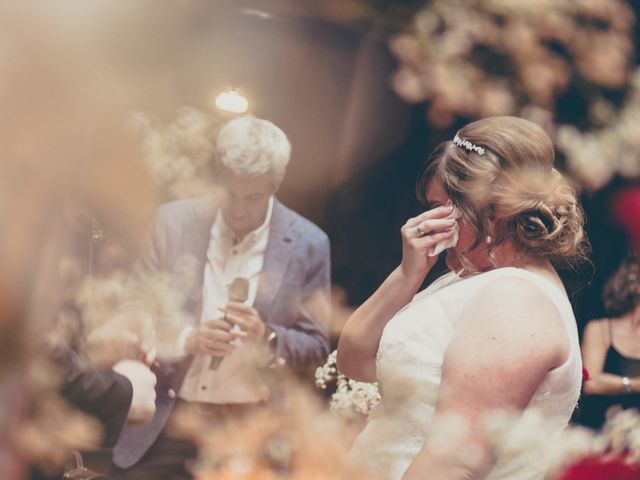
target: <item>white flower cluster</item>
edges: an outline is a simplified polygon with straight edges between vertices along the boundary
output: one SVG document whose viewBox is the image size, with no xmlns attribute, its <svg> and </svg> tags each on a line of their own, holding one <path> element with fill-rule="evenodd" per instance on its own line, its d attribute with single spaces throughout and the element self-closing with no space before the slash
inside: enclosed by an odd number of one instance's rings
<svg viewBox="0 0 640 480">
<path fill-rule="evenodd" d="M 142 346 L 156 349 L 159 355 L 166 357 L 179 356 L 176 339 L 184 326 L 192 324 L 191 319 L 185 308 L 188 293 L 196 281 L 195 270 L 195 259 L 186 256 L 181 263 L 182 268 L 174 274 L 161 273 L 136 275 L 132 277 L 121 271 L 117 271 L 108 276 L 101 277 L 89 276 L 84 279 L 77 293 L 75 300 L 82 311 L 82 319 L 87 335 L 88 351 L 92 360 L 98 364 L 108 364 L 114 360 L 125 358 Z"/>
<path fill-rule="evenodd" d="M 394 90 L 405 100 L 412 103 L 427 102 L 427 113 L 431 123 L 441 128 L 448 127 L 458 118 L 479 118 L 495 115 L 519 114 L 526 105 L 552 108 L 557 98 L 574 86 L 572 79 L 576 77 L 590 85 L 621 89 L 627 80 L 628 68 L 633 56 L 633 12 L 626 3 L 619 0 L 591 0 L 587 1 L 549 0 L 534 2 L 523 0 L 434 0 L 429 2 L 415 15 L 412 28 L 390 40 L 390 48 L 400 65 L 393 79 Z M 594 28 L 596 22 L 601 28 Z"/>
<path fill-rule="evenodd" d="M 331 396 L 330 408 L 333 410 L 345 410 L 351 408 L 364 415 L 368 415 L 373 408 L 379 402 L 381 398 L 377 383 L 370 383 L 358 382 L 340 375 L 337 382 L 337 391 Z"/>
<path fill-rule="evenodd" d="M 215 137 L 222 120 L 212 113 L 204 112 L 188 106 L 183 106 L 178 111 L 175 117 L 166 124 L 151 119 L 148 115 L 139 112 L 132 115 L 130 122 L 142 132 L 145 160 L 153 176 L 159 184 L 166 186 L 172 194 L 178 197 L 200 196 L 212 192 L 212 163 Z"/>
<path fill-rule="evenodd" d="M 337 351 L 335 349 L 328 357 L 324 365 L 315 371 L 316 385 L 323 390 L 326 389 L 329 383 L 336 380 L 336 391 L 331 395 L 330 408 L 337 411 L 355 411 L 367 416 L 373 407 L 380 401 L 381 397 L 377 383 L 373 383 L 359 382 L 348 378 L 337 371 L 336 362 Z"/>
<path fill-rule="evenodd" d="M 608 417 L 602 431 L 602 437 L 606 439 L 613 454 L 626 454 L 630 463 L 640 462 L 640 412 L 636 409 L 627 409 L 621 410 Z"/>
<path fill-rule="evenodd" d="M 629 409 L 611 414 L 601 432 L 596 432 L 590 429 L 575 425 L 570 426 L 562 432 L 557 432 L 557 425 L 540 415 L 530 412 L 520 416 L 499 412 L 486 416 L 484 424 L 484 428 L 493 447 L 499 455 L 525 455 L 531 458 L 536 458 L 536 462 L 547 472 L 546 478 L 558 478 L 566 468 L 582 459 L 599 457 L 605 460 L 609 458 L 623 458 L 631 464 L 640 461 L 640 414 L 637 410 Z"/>
<path fill-rule="evenodd" d="M 480 118 L 496 115 L 526 115 L 533 109 L 549 111 L 551 121 L 543 126 L 555 130 L 556 115 L 554 109 L 559 98 L 574 89 L 586 103 L 590 124 L 601 125 L 602 129 L 583 132 L 569 125 L 558 125 L 557 145 L 567 156 L 569 169 L 592 191 L 601 188 L 616 175 L 632 178 L 640 177 L 640 74 L 630 75 L 634 51 L 633 33 L 634 15 L 628 4 L 619 0 L 553 1 L 529 2 L 525 0 L 434 0 L 426 4 L 414 17 L 413 28 L 390 39 L 390 48 L 400 65 L 392 81 L 397 94 L 410 103 L 426 102 L 429 122 L 439 128 L 449 127 L 459 118 Z M 619 112 L 598 93 L 604 88 L 622 91 L 631 86 L 631 92 Z"/>
<path fill-rule="evenodd" d="M 603 187 L 617 174 L 625 177 L 634 178 L 640 176 L 640 68 L 633 75 L 628 100 L 621 110 L 617 115 L 609 113 L 615 109 L 601 100 L 593 114 L 607 116 L 603 120 L 609 120 L 606 127 L 582 133 L 574 127 L 565 126 L 558 129 L 557 144 L 560 150 L 564 152 L 567 158 L 568 166 L 576 176 L 582 180 L 590 189 L 595 190 Z"/>
</svg>

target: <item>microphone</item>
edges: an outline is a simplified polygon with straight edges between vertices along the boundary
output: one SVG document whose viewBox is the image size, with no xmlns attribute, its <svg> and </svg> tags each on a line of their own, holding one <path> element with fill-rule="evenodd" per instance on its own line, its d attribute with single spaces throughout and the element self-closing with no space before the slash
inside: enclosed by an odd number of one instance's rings
<svg viewBox="0 0 640 480">
<path fill-rule="evenodd" d="M 249 279 L 242 277 L 236 277 L 231 283 L 228 287 L 228 299 L 232 302 L 243 303 L 247 300 L 249 292 Z"/>
<path fill-rule="evenodd" d="M 244 303 L 247 300 L 249 292 L 249 279 L 242 277 L 235 277 L 227 289 L 227 295 L 230 302 Z M 224 357 L 220 357 L 212 356 L 209 369 L 213 370 L 217 370 Z"/>
</svg>

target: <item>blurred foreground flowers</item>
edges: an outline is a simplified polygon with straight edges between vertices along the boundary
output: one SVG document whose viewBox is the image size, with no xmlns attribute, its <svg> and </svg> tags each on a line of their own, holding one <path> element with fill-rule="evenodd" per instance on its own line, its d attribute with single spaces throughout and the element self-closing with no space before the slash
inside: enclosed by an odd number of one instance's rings
<svg viewBox="0 0 640 480">
<path fill-rule="evenodd" d="M 211 111 L 203 111 L 190 106 L 182 106 L 170 121 L 163 123 L 142 112 L 134 113 L 130 119 L 131 124 L 140 130 L 143 136 L 143 149 L 146 163 L 155 180 L 174 197 L 179 198 L 211 195 L 215 189 L 212 172 L 214 149 L 214 141 L 217 131 L 223 122 L 222 118 Z"/>
<path fill-rule="evenodd" d="M 636 410 L 623 410 L 611 415 L 601 432 L 595 432 L 584 427 L 570 426 L 560 435 L 550 435 L 551 429 L 547 428 L 546 420 L 538 416 L 515 417 L 505 413 L 499 413 L 488 416 L 485 423 L 485 428 L 493 447 L 498 453 L 507 452 L 525 452 L 529 456 L 547 467 L 547 478 L 558 480 L 576 480 L 633 479 L 640 478 L 640 445 L 639 441 L 640 423 L 640 413 Z"/>
<path fill-rule="evenodd" d="M 136 358 L 136 353 L 153 347 L 157 350 L 157 354 L 165 358 L 175 357 L 182 354 L 178 349 L 176 340 L 184 325 L 191 325 L 193 321 L 184 308 L 189 289 L 195 282 L 194 262 L 188 262 L 185 258 L 182 271 L 171 275 L 161 273 L 130 278 L 125 272 L 117 272 L 105 277 L 86 277 L 80 286 L 76 300 L 83 313 L 84 328 L 87 333 L 87 349 L 91 359 L 95 365 L 111 365 L 124 358 Z"/>
<path fill-rule="evenodd" d="M 114 328 L 118 301 L 132 289 L 124 273 L 138 253 L 146 225 L 160 197 L 142 160 L 145 146 L 126 123 L 132 109 L 162 110 L 163 104 L 181 104 L 173 87 L 165 89 L 153 52 L 158 43 L 145 41 L 155 28 L 162 32 L 162 38 L 172 45 L 191 39 L 181 24 L 199 5 L 167 7 L 149 20 L 150 1 L 124 5 L 102 0 L 91 2 L 67 0 L 52 2 L 0 2 L 1 35 L 0 64 L 4 67 L 0 85 L 0 127 L 3 149 L 0 165 L 0 219 L 7 230 L 0 240 L 0 414 L 3 426 L 0 436 L 1 478 L 24 479 L 34 463 L 47 471 L 60 467 L 71 449 L 99 445 L 101 433 L 95 422 L 75 412 L 59 395 L 60 374 L 46 364 L 49 343 L 72 341 L 72 348 L 80 347 L 87 328 L 94 334 L 95 353 L 108 364 L 132 338 Z M 142 340 L 146 335 L 144 317 L 125 322 Z M 156 292 L 170 300 L 163 292 L 174 289 L 162 279 L 156 279 Z M 161 56 L 164 68 L 172 69 L 174 60 L 165 50 Z M 183 128 L 189 136 L 196 119 Z"/>
<path fill-rule="evenodd" d="M 364 479 L 369 477 L 355 467 L 347 464 L 346 457 L 353 440 L 362 426 L 362 422 L 355 422 L 326 408 L 316 394 L 282 369 L 273 369 L 270 378 L 275 393 L 266 405 L 260 406 L 240 419 L 219 422 L 215 425 L 207 424 L 196 412 L 184 410 L 172 428 L 175 433 L 193 439 L 199 447 L 199 460 L 192 466 L 198 480 L 229 479 L 274 479 L 279 478 L 304 479 Z"/>
<path fill-rule="evenodd" d="M 6 137 L 0 173 L 0 218 L 8 228 L 0 243 L 0 282 L 0 414 L 4 428 L 0 436 L 2 467 L 19 458 L 45 466 L 62 464 L 69 449 L 97 445 L 101 431 L 94 422 L 72 410 L 56 393 L 58 375 L 41 363 L 44 336 L 66 339 L 85 327 L 94 361 L 107 365 L 130 354 L 130 346 L 153 342 L 170 357 L 176 330 L 186 320 L 180 306 L 187 300 L 188 268 L 182 281 L 161 276 L 131 281 L 125 271 L 92 269 L 121 260 L 139 247 L 138 240 L 158 196 L 140 159 L 143 152 L 154 177 L 174 196 L 193 195 L 208 189 L 210 179 L 202 175 L 212 152 L 208 130 L 218 119 L 190 108 L 180 109 L 176 118 L 163 126 L 147 114 L 132 117 L 144 136 L 140 142 L 121 129 L 133 102 L 158 78 L 156 66 L 138 62 L 143 58 L 167 60 L 165 55 L 140 55 L 126 62 L 112 53 L 123 45 L 104 32 L 124 32 L 115 25 L 145 25 L 141 32 L 161 31 L 168 45 L 189 34 L 191 22 L 176 23 L 198 14 L 198 8 L 170 7 L 153 22 L 148 15 L 103 1 L 94 2 L 97 10 L 86 16 L 81 2 L 65 2 L 67 16 L 55 5 L 22 15 L 20 4 L 0 3 L 7 40 L 0 51 L 0 64 L 7 67 L 0 81 L 0 127 Z M 518 112 L 530 105 L 542 113 L 555 108 L 554 100 L 569 87 L 574 71 L 591 86 L 588 112 L 602 132 L 563 131 L 559 138 L 569 160 L 594 189 L 616 172 L 637 175 L 637 84 L 616 122 L 615 107 L 603 100 L 597 87 L 622 88 L 629 72 L 631 15 L 626 4 L 613 0 L 539 3 L 498 1 L 448 2 L 435 0 L 416 19 L 416 34 L 397 38 L 391 47 L 403 64 L 393 85 L 409 101 L 430 100 L 430 118 L 436 126 L 449 125 L 456 117 Z M 362 424 L 327 409 L 318 398 L 287 377 L 274 403 L 237 423 L 226 424 L 213 431 L 187 415 L 177 428 L 201 446 L 199 478 L 280 478 L 285 471 L 291 478 L 338 478 L 351 442 Z M 600 436 L 572 428 L 554 444 L 546 437 L 544 426 L 531 421 L 526 429 L 507 437 L 499 419 L 490 424 L 498 449 L 543 447 L 541 455 L 551 455 L 558 475 L 570 475 L 572 466 L 588 465 L 593 460 L 632 468 L 640 457 L 638 413 L 626 411 L 613 418 Z M 336 379 L 339 388 L 331 404 L 367 414 L 380 397 L 376 387 L 336 376 L 334 356 L 318 374 L 321 383 Z M 104 258 L 98 258 L 96 242 L 104 233 L 94 227 L 94 215 L 103 218 L 128 248 L 104 244 Z M 153 95 L 172 105 L 182 103 L 166 91 L 152 89 Z M 91 213 L 78 215 L 67 205 L 88 207 Z M 150 311 L 161 320 L 152 328 L 149 321 Z M 66 255 L 67 250 L 86 256 L 79 259 Z M 121 310 L 126 302 L 135 306 L 132 310 Z M 78 222 L 81 243 L 74 239 Z M 123 65 L 137 65 L 126 73 Z"/>
<path fill-rule="evenodd" d="M 295 479 L 367 479 L 376 477 L 349 463 L 348 455 L 352 442 L 363 427 L 366 415 L 354 415 L 354 406 L 362 405 L 361 399 L 327 409 L 314 393 L 299 384 L 298 380 L 274 371 L 272 380 L 280 386 L 278 392 L 270 402 L 238 419 L 209 424 L 195 411 L 183 410 L 172 428 L 173 433 L 193 439 L 199 447 L 199 458 L 191 467 L 198 480 L 223 479 L 273 479 L 285 477 Z M 484 429 L 496 454 L 523 454 L 534 460 L 546 474 L 545 478 L 556 480 L 570 480 L 631 479 L 640 478 L 640 415 L 635 409 L 613 413 L 601 433 L 577 426 L 570 426 L 559 436 L 547 419 L 531 414 L 524 417 L 503 412 L 496 412 L 486 416 Z M 451 455 L 463 464 L 473 463 L 475 452 L 463 444 L 466 427 L 463 419 L 451 416 L 440 421 L 437 428 L 427 432 L 429 444 L 443 455 Z M 316 372 L 319 385 L 336 375 L 326 366 Z M 359 397 L 358 389 L 352 389 L 350 395 Z"/>
<path fill-rule="evenodd" d="M 57 392 L 59 378 L 52 366 L 41 360 L 32 364 L 28 374 L 28 390 L 15 390 L 13 394 L 21 394 L 33 400 L 25 405 L 24 398 L 15 398 L 15 402 L 8 402 L 14 409 L 3 412 L 2 424 L 10 427 L 7 432 L 12 436 L 8 439 L 0 435 L 0 444 L 13 443 L 15 449 L 14 454 L 38 466 L 41 471 L 51 473 L 55 472 L 68 460 L 70 451 L 75 449 L 89 451 L 99 447 L 102 437 L 102 431 L 99 422 L 90 416 L 82 413 L 66 402 Z M 7 463 L 2 462 L 2 466 L 6 468 Z M 23 414 L 23 421 L 19 420 Z"/>
</svg>

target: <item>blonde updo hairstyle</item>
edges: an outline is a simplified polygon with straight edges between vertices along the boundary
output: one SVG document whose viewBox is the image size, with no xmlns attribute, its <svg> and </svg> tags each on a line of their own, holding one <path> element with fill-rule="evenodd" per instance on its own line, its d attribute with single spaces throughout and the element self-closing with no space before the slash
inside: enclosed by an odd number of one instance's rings
<svg viewBox="0 0 640 480">
<path fill-rule="evenodd" d="M 476 233 L 475 242 L 466 252 L 473 250 L 488 236 L 493 240 L 488 255 L 495 266 L 493 247 L 510 239 L 517 249 L 531 256 L 548 259 L 555 263 L 571 263 L 571 259 L 584 258 L 587 248 L 583 228 L 583 214 L 573 189 L 559 171 L 554 168 L 554 149 L 551 140 L 538 125 L 517 117 L 501 116 L 486 118 L 466 125 L 457 134 L 466 147 L 449 141 L 440 144 L 432 154 L 418 180 L 417 191 L 419 199 L 426 200 L 427 185 L 435 177 L 440 180 L 453 203 L 461 210 L 463 217 Z M 474 268 L 466 259 L 463 252 L 462 259 L 466 269 Z"/>
</svg>

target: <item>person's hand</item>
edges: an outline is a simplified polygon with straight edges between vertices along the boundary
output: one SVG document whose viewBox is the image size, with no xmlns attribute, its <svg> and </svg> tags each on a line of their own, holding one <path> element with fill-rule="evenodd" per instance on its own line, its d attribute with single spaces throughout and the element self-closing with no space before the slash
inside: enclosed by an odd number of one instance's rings
<svg viewBox="0 0 640 480">
<path fill-rule="evenodd" d="M 146 423 L 152 420 L 155 413 L 155 405 L 156 395 L 155 388 L 157 380 L 155 375 L 144 363 L 134 360 L 122 360 L 113 366 L 113 370 L 129 380 L 133 389 L 133 395 L 131 404 L 127 418 L 127 421 L 133 423 Z"/>
<path fill-rule="evenodd" d="M 151 367 L 157 357 L 157 348 L 155 345 L 151 345 L 146 343 L 142 343 L 140 347 L 140 354 L 138 359 L 142 362 L 149 367 Z"/>
<path fill-rule="evenodd" d="M 222 318 L 208 321 L 200 325 L 191 332 L 187 337 L 185 341 L 185 351 L 190 354 L 195 355 L 204 355 L 220 357 L 225 357 L 233 353 L 236 347 L 232 343 L 234 339 L 245 336 L 244 332 L 236 331 L 232 331 L 233 324 Z"/>
<path fill-rule="evenodd" d="M 225 319 L 233 325 L 231 332 L 244 332 L 246 340 L 250 342 L 257 343 L 261 342 L 265 337 L 266 327 L 257 310 L 250 306 L 242 303 L 234 302 L 229 302 L 225 307 L 220 309 L 225 315 Z"/>
<path fill-rule="evenodd" d="M 154 345 L 155 335 L 151 316 L 142 312 L 127 310 L 116 314 L 106 322 L 89 332 L 87 340 L 87 351 L 93 363 L 97 365 L 110 366 L 122 358 L 139 359 L 150 365 L 155 358 L 155 349 Z"/>
<path fill-rule="evenodd" d="M 455 232 L 456 219 L 452 217 L 454 205 L 445 205 L 427 211 L 415 217 L 408 219 L 401 229 L 403 248 L 403 256 L 401 266 L 404 275 L 410 278 L 424 278 L 436 262 L 438 257 L 428 257 L 428 251 L 439 242 L 450 238 Z"/>
</svg>

